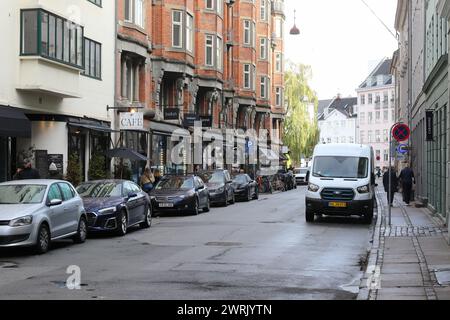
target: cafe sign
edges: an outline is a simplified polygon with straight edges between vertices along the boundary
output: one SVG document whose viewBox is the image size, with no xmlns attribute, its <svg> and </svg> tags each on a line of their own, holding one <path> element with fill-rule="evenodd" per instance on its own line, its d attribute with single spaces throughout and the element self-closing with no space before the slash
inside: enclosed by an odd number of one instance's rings
<svg viewBox="0 0 450 320">
<path fill-rule="evenodd" d="M 120 116 L 120 130 L 143 130 L 144 128 L 144 114 L 141 112 L 130 112 L 126 113 L 121 113 Z"/>
</svg>

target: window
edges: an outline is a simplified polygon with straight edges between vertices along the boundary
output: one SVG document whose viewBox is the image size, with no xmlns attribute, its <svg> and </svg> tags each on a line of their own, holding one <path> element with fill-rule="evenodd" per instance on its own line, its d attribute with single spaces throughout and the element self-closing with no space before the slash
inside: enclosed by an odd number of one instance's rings
<svg viewBox="0 0 450 320">
<path fill-rule="evenodd" d="M 244 20 L 244 44 L 249 45 L 251 44 L 251 21 L 249 20 Z"/>
<path fill-rule="evenodd" d="M 389 114 L 387 110 L 384 110 L 383 113 L 383 121 L 389 121 Z"/>
<path fill-rule="evenodd" d="M 368 112 L 368 123 L 371 124 L 373 123 L 373 113 L 372 112 Z"/>
<path fill-rule="evenodd" d="M 218 70 L 222 70 L 223 66 L 223 42 L 222 38 L 218 37 L 217 36 L 216 43 L 216 52 L 217 68 Z"/>
<path fill-rule="evenodd" d="M 276 73 L 277 72 L 282 72 L 283 68 L 283 64 L 282 53 L 276 53 L 275 62 Z"/>
<path fill-rule="evenodd" d="M 67 183 L 60 183 L 58 184 L 62 192 L 62 194 L 65 202 L 66 201 L 73 199 L 75 196 L 72 189 L 71 188 Z"/>
<path fill-rule="evenodd" d="M 276 20 L 275 18 L 275 37 L 278 38 L 282 38 L 283 36 L 283 21 L 281 19 L 277 18 Z"/>
<path fill-rule="evenodd" d="M 172 47 L 177 48 L 181 48 L 183 47 L 182 42 L 182 26 L 183 22 L 182 20 L 183 12 L 181 11 L 176 10 L 172 11 Z"/>
<path fill-rule="evenodd" d="M 85 68 L 82 74 L 95 78 L 100 79 L 101 77 L 101 54 L 102 56 L 101 48 L 101 44 L 92 40 L 85 38 L 84 51 L 85 64 Z"/>
<path fill-rule="evenodd" d="M 214 66 L 213 55 L 213 41 L 214 37 L 211 35 L 206 35 L 205 40 L 205 51 L 206 49 L 205 56 L 205 64 L 208 66 Z"/>
<path fill-rule="evenodd" d="M 276 89 L 275 98 L 276 105 L 277 107 L 281 107 L 282 106 L 282 102 L 283 96 L 282 98 L 283 92 L 282 94 L 282 89 L 281 87 L 277 87 Z"/>
<path fill-rule="evenodd" d="M 380 111 L 376 111 L 375 113 L 376 117 L 376 121 L 377 123 L 380 122 L 381 118 L 381 112 Z"/>
<path fill-rule="evenodd" d="M 187 39 L 186 45 L 186 49 L 191 52 L 193 52 L 194 42 L 193 23 L 193 16 L 189 14 L 187 14 L 186 31 L 186 41 Z"/>
<path fill-rule="evenodd" d="M 383 131 L 383 138 L 384 142 L 388 142 L 389 140 L 389 136 L 388 131 L 390 131 L 386 129 L 384 130 Z"/>
<path fill-rule="evenodd" d="M 360 98 L 360 103 L 361 105 L 365 105 L 366 103 L 366 98 L 365 100 L 366 96 L 365 95 L 361 95 Z"/>
<path fill-rule="evenodd" d="M 244 88 L 247 89 L 251 89 L 251 65 L 249 64 L 244 64 Z"/>
<path fill-rule="evenodd" d="M 375 133 L 376 142 L 379 143 L 381 142 L 381 139 L 380 130 L 376 130 Z"/>
<path fill-rule="evenodd" d="M 50 186 L 48 193 L 48 202 L 50 202 L 53 200 L 63 200 L 60 190 L 60 189 L 57 184 L 54 184 Z"/>
<path fill-rule="evenodd" d="M 140 101 L 140 94 L 139 96 L 140 86 L 141 60 L 124 55 L 122 59 L 122 73 L 121 84 L 122 98 L 124 98 L 131 102 L 136 102 Z"/>
<path fill-rule="evenodd" d="M 352 136 L 350 136 L 349 139 L 349 143 L 353 144 L 355 141 L 354 137 Z"/>
<path fill-rule="evenodd" d="M 365 122 L 365 113 L 363 112 L 361 112 L 359 116 L 360 122 L 360 124 L 364 124 Z"/>
<path fill-rule="evenodd" d="M 268 18 L 267 11 L 267 1 L 269 0 L 261 0 L 260 9 L 260 19 L 263 21 L 267 21 L 267 16 Z"/>
<path fill-rule="evenodd" d="M 206 8 L 212 10 L 214 10 L 214 0 L 206 0 Z"/>
<path fill-rule="evenodd" d="M 135 24 L 140 27 L 144 29 L 144 0 L 125 0 L 124 5 L 125 3 L 125 21 L 131 23 Z"/>
<path fill-rule="evenodd" d="M 370 130 L 368 132 L 368 143 L 372 143 L 373 141 L 373 132 L 374 131 Z"/>
<path fill-rule="evenodd" d="M 260 41 L 260 59 L 265 60 L 267 59 L 268 53 L 267 55 L 268 50 L 267 49 L 268 45 L 267 47 L 268 43 L 267 38 L 261 38 Z"/>
<path fill-rule="evenodd" d="M 361 144 L 365 143 L 365 133 L 366 132 L 362 131 L 360 133 L 360 142 Z"/>
<path fill-rule="evenodd" d="M 385 162 L 388 162 L 389 160 L 389 154 L 388 150 L 385 149 L 383 152 L 383 158 Z"/>
<path fill-rule="evenodd" d="M 224 7 L 223 0 L 216 0 L 217 2 L 217 13 L 222 16 L 223 15 L 223 11 Z"/>
<path fill-rule="evenodd" d="M 82 69 L 84 64 L 83 57 L 84 28 L 70 21 L 41 9 L 27 9 L 21 11 L 21 55 L 39 55 L 44 57 L 81 68 Z M 37 27 L 40 19 L 40 28 Z"/>
<path fill-rule="evenodd" d="M 267 99 L 268 97 L 268 78 L 267 76 L 264 76 L 260 77 L 260 94 L 262 99 Z"/>
<path fill-rule="evenodd" d="M 368 94 L 368 104 L 372 104 L 373 102 L 373 95 L 372 94 Z"/>
</svg>

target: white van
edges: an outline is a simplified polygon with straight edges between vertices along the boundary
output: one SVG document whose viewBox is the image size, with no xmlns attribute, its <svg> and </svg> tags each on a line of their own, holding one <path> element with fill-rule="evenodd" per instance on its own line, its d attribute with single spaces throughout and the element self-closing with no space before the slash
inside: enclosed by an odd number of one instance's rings
<svg viewBox="0 0 450 320">
<path fill-rule="evenodd" d="M 354 144 L 324 144 L 316 146 L 313 157 L 311 169 L 308 175 L 308 189 L 306 195 L 306 222 L 314 222 L 315 215 L 346 216 L 356 215 L 364 217 L 365 222 L 369 224 L 372 223 L 375 200 L 375 195 L 374 152 L 372 147 L 364 145 Z"/>
</svg>

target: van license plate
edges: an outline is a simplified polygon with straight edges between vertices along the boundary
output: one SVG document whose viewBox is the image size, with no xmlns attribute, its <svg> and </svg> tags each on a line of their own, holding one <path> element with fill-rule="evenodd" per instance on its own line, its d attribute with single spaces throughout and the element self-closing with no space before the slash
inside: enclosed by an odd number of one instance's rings
<svg viewBox="0 0 450 320">
<path fill-rule="evenodd" d="M 160 203 L 159 206 L 161 208 L 173 208 L 174 206 L 174 204 L 172 203 Z"/>
<path fill-rule="evenodd" d="M 345 208 L 347 207 L 347 203 L 343 202 L 330 202 L 329 205 L 330 207 L 339 208 Z"/>
</svg>

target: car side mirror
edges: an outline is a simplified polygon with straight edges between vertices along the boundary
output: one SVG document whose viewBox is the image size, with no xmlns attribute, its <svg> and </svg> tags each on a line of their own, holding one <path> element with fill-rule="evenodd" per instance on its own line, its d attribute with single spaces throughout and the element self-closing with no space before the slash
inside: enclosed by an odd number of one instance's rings
<svg viewBox="0 0 450 320">
<path fill-rule="evenodd" d="M 48 204 L 49 207 L 52 207 L 61 205 L 64 202 L 60 199 L 55 199 L 51 200 Z"/>
</svg>

